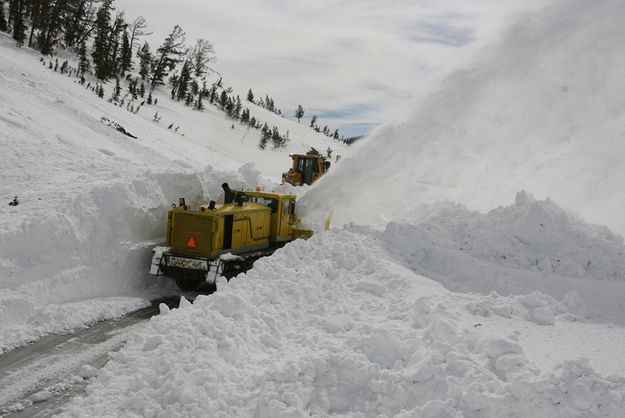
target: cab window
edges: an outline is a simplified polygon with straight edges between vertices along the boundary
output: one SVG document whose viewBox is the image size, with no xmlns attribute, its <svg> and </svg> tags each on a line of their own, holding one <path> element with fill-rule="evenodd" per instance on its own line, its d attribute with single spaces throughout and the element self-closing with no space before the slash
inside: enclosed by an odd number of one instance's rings
<svg viewBox="0 0 625 418">
<path fill-rule="evenodd" d="M 253 202 L 267 206 L 270 208 L 272 213 L 276 213 L 278 210 L 278 201 L 277 199 L 273 199 L 262 197 L 253 196 L 250 200 Z"/>
</svg>

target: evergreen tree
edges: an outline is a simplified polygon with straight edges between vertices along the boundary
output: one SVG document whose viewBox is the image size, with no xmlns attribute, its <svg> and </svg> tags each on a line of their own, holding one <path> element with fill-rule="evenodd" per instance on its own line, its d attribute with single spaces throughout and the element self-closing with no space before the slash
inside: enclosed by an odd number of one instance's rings
<svg viewBox="0 0 625 418">
<path fill-rule="evenodd" d="M 316 126 L 317 122 L 317 117 L 318 116 L 314 115 L 313 116 L 310 123 L 310 127 L 313 128 Z"/>
<path fill-rule="evenodd" d="M 31 31 L 31 38 L 29 42 L 32 41 L 32 34 L 35 27 L 40 27 L 39 46 L 42 54 L 49 55 L 53 53 L 54 48 L 58 42 L 59 34 L 63 28 L 63 22 L 68 12 L 68 6 L 71 0 L 59 0 L 52 2 L 42 0 L 35 2 L 35 6 L 41 5 L 41 11 L 36 6 L 33 12 L 37 12 L 33 20 L 33 31 Z"/>
<path fill-rule="evenodd" d="M 333 138 L 336 140 L 340 139 L 339 138 L 339 133 L 338 129 L 336 129 L 333 135 Z"/>
<path fill-rule="evenodd" d="M 139 89 L 139 95 L 143 98 L 145 94 L 145 84 L 146 83 L 142 82 Z"/>
<path fill-rule="evenodd" d="M 18 46 L 22 46 L 24 43 L 26 35 L 25 34 L 26 27 L 24 22 L 25 6 L 25 0 L 10 0 L 9 5 L 9 19 L 13 26 L 13 39 L 16 40 Z"/>
<path fill-rule="evenodd" d="M 86 43 L 84 40 L 80 43 L 79 52 L 79 58 L 78 71 L 82 78 L 83 76 L 84 78 L 84 74 L 88 71 L 90 66 L 86 51 Z"/>
<path fill-rule="evenodd" d="M 152 94 L 150 91 L 147 99 L 147 103 L 148 105 L 152 105 Z"/>
<path fill-rule="evenodd" d="M 235 104 L 234 100 L 233 100 L 229 97 L 228 97 L 226 102 L 225 111 L 227 114 L 229 116 L 233 118 L 234 118 L 234 114 Z"/>
<path fill-rule="evenodd" d="M 295 112 L 295 117 L 298 121 L 299 124 L 301 119 L 304 116 L 305 112 L 302 106 L 300 105 L 298 105 L 298 107 Z"/>
<path fill-rule="evenodd" d="M 144 42 L 143 46 L 141 48 L 137 53 L 137 55 L 140 61 L 140 69 L 139 74 L 143 80 L 147 80 L 146 79 L 150 74 L 150 68 L 152 60 L 152 56 L 148 42 Z"/>
<path fill-rule="evenodd" d="M 240 119 L 241 123 L 248 123 L 250 119 L 250 112 L 247 108 L 242 111 Z"/>
<path fill-rule="evenodd" d="M 188 107 L 189 106 L 193 103 L 194 99 L 193 95 L 189 92 L 186 96 L 185 103 Z"/>
<path fill-rule="evenodd" d="M 236 101 L 237 102 L 234 102 L 233 116 L 235 119 L 239 119 L 240 117 L 241 112 L 242 108 L 242 104 L 239 96 L 237 94 Z"/>
<path fill-rule="evenodd" d="M 190 65 L 189 61 L 185 61 L 182 67 L 181 72 L 179 77 L 175 78 L 173 82 L 174 86 L 172 90 L 172 98 L 179 100 L 186 98 L 189 89 L 189 85 L 191 77 Z"/>
<path fill-rule="evenodd" d="M 124 31 L 122 38 L 122 44 L 121 55 L 120 57 L 121 61 L 120 72 L 122 76 L 127 72 L 132 71 L 132 51 L 131 49 L 129 35 L 127 31 Z"/>
<path fill-rule="evenodd" d="M 62 64 L 60 68 L 60 70 L 61 74 L 65 74 L 68 70 L 69 65 L 67 60 L 65 60 Z"/>
<path fill-rule="evenodd" d="M 8 30 L 8 26 L 7 21 L 5 16 L 4 1 L 0 0 L 0 31 L 7 32 Z"/>
<path fill-rule="evenodd" d="M 185 39 L 185 34 L 183 30 L 179 25 L 175 25 L 173 31 L 167 36 L 162 45 L 158 48 L 155 60 L 153 61 L 151 82 L 153 86 L 163 83 L 164 78 L 168 75 L 169 71 L 173 70 L 181 58 L 185 54 L 183 50 Z"/>
<path fill-rule="evenodd" d="M 210 104 L 212 104 L 215 102 L 216 98 L 216 90 L 215 86 L 213 86 L 210 91 L 209 100 Z"/>
<path fill-rule="evenodd" d="M 113 95 L 112 97 L 114 101 L 118 101 L 121 91 L 120 81 L 119 78 L 116 78 L 116 81 Z"/>
<path fill-rule="evenodd" d="M 204 110 L 203 99 L 203 95 L 200 91 L 200 93 L 196 102 L 195 107 L 196 110 L 200 111 Z"/>
<path fill-rule="evenodd" d="M 263 149 L 264 151 L 265 147 L 266 149 L 267 143 L 271 138 L 272 133 L 271 132 L 267 124 L 265 123 L 262 128 L 261 131 L 261 138 L 259 142 L 259 148 Z"/>
<path fill-rule="evenodd" d="M 189 87 L 191 92 L 194 96 L 199 94 L 200 93 L 199 86 L 196 80 L 192 80 L 189 84 Z"/>
<path fill-rule="evenodd" d="M 229 100 L 229 98 L 225 90 L 222 90 L 222 92 L 219 99 L 219 104 L 222 109 L 222 110 L 226 110 L 226 107 Z"/>
<path fill-rule="evenodd" d="M 249 126 L 255 128 L 256 128 L 257 122 L 255 118 L 255 117 L 252 116 L 249 122 Z"/>
<path fill-rule="evenodd" d="M 110 31 L 108 45 L 109 43 L 109 48 L 110 72 L 110 76 L 116 76 L 122 72 L 123 61 L 122 52 L 123 34 L 126 29 L 127 25 L 124 20 L 124 12 L 119 12 L 116 16 L 112 27 Z"/>
<path fill-rule="evenodd" d="M 105 80 L 109 78 L 111 73 L 111 64 L 109 60 L 109 51 L 110 47 L 109 42 L 109 37 L 112 6 L 113 0 L 103 0 L 102 4 L 96 14 L 96 19 L 94 25 L 95 36 L 93 46 L 93 50 L 92 54 L 95 70 L 96 77 L 101 80 Z"/>
<path fill-rule="evenodd" d="M 249 89 L 247 96 L 247 101 L 254 103 L 254 95 L 252 91 L 252 89 Z"/>
<path fill-rule="evenodd" d="M 82 43 L 86 41 L 91 32 L 93 24 L 95 12 L 95 6 L 93 0 L 69 0 L 63 21 L 64 33 L 64 38 L 67 45 L 71 48 L 79 48 Z M 48 3 L 46 0 L 42 3 Z"/>
<path fill-rule="evenodd" d="M 285 144 L 284 138 L 281 136 L 277 127 L 273 127 L 271 134 L 271 138 L 274 148 L 275 149 L 283 147 Z"/>
</svg>

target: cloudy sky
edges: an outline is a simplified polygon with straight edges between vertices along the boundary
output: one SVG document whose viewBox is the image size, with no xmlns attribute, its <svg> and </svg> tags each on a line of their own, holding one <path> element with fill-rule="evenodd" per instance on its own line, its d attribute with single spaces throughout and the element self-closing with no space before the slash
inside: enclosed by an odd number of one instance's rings
<svg viewBox="0 0 625 418">
<path fill-rule="evenodd" d="M 143 14 L 154 34 L 149 40 L 155 48 L 175 24 L 180 24 L 187 34 L 187 43 L 191 44 L 201 37 L 213 42 L 217 55 L 216 69 L 223 75 L 225 84 L 244 94 L 250 86 L 257 96 L 269 94 L 288 117 L 299 103 L 306 109 L 305 120 L 317 114 L 321 126 L 338 127 L 345 136 L 365 133 L 381 123 L 396 120 L 411 106 L 411 100 L 443 74 L 469 57 L 481 45 L 495 39 L 517 14 L 534 8 L 545 1 L 532 0 L 177 0 L 116 0 L 117 9 L 126 11 L 127 21 Z"/>
</svg>

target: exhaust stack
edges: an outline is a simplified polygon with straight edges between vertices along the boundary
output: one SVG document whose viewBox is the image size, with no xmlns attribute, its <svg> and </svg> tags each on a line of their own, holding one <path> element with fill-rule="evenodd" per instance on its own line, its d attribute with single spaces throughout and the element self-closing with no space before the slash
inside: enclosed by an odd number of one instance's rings
<svg viewBox="0 0 625 418">
<path fill-rule="evenodd" d="M 229 183 L 223 183 L 222 186 L 223 189 L 225 194 L 224 197 L 224 204 L 228 204 L 233 202 L 233 199 L 234 195 L 228 184 Z"/>
</svg>

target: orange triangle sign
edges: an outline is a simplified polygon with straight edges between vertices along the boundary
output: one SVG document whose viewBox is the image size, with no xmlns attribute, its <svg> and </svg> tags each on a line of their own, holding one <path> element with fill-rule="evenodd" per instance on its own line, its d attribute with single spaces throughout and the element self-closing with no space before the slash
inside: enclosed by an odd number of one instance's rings
<svg viewBox="0 0 625 418">
<path fill-rule="evenodd" d="M 186 247 L 190 249 L 197 249 L 197 244 L 195 238 L 193 236 L 189 238 L 187 242 Z"/>
</svg>

